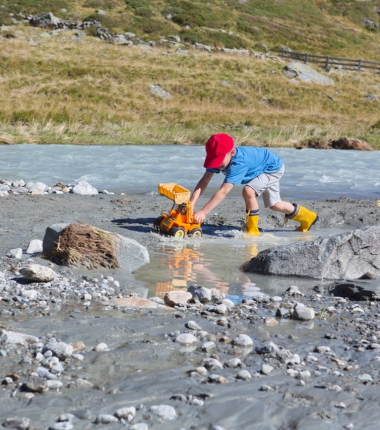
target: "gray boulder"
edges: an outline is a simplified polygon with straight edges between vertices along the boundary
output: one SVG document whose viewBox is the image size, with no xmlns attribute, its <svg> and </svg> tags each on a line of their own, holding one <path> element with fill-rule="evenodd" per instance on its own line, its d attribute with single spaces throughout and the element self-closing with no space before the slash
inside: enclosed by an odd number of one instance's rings
<svg viewBox="0 0 380 430">
<path fill-rule="evenodd" d="M 266 249 L 241 267 L 243 271 L 268 275 L 298 276 L 319 279 L 357 279 L 371 271 L 376 277 L 380 276 L 380 226 L 373 226 L 324 238 L 319 238 L 313 241 L 301 243 L 297 243 Z"/>
<path fill-rule="evenodd" d="M 295 73 L 299 79 L 305 82 L 311 82 L 323 85 L 334 85 L 334 80 L 329 77 L 322 74 L 316 71 L 307 65 L 303 63 L 299 62 L 293 62 L 288 64 L 285 68 L 287 71 Z"/>
<path fill-rule="evenodd" d="M 60 234 L 63 229 L 69 225 L 68 223 L 57 223 L 47 227 L 43 240 L 43 251 L 44 255 L 48 256 L 52 247 L 59 237 Z"/>
<path fill-rule="evenodd" d="M 60 19 L 56 17 L 50 12 L 48 13 L 44 13 L 36 15 L 33 16 L 29 21 L 29 23 L 33 26 L 43 28 L 56 28 L 58 27 L 60 23 Z"/>
</svg>

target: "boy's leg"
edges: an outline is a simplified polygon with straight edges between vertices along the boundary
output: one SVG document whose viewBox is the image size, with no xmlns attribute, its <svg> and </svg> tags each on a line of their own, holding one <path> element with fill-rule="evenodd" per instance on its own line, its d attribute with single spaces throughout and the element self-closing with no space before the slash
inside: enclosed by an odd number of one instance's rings
<svg viewBox="0 0 380 430">
<path fill-rule="evenodd" d="M 247 185 L 243 188 L 243 192 L 242 192 L 246 207 L 246 231 L 248 235 L 260 236 L 258 225 L 259 217 L 259 209 L 257 199 L 256 200 L 257 193 L 251 186 Z"/>
</svg>

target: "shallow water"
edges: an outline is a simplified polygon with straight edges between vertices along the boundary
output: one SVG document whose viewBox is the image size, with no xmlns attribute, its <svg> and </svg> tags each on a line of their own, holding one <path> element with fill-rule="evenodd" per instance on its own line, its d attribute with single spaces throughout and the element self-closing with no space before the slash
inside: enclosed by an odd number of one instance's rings
<svg viewBox="0 0 380 430">
<path fill-rule="evenodd" d="M 176 239 L 157 235 L 160 242 L 154 251 L 150 251 L 151 263 L 135 272 L 136 279 L 146 283 L 146 297 L 157 296 L 162 298 L 168 291 L 186 291 L 190 285 L 197 284 L 210 288 L 216 288 L 222 291 L 230 299 L 239 304 L 243 298 L 247 298 L 263 293 L 273 296 L 280 295 L 290 286 L 296 285 L 306 291 L 319 283 L 315 280 L 292 277 L 264 276 L 250 273 L 244 273 L 238 268 L 242 263 L 248 261 L 261 251 L 270 247 L 302 241 L 307 241 L 343 232 L 343 229 L 329 228 L 302 233 L 286 230 L 281 231 L 277 230 L 267 231 L 257 238 L 247 238 L 240 230 L 217 230 L 211 239 L 207 234 L 207 225 L 203 228 L 205 235 L 200 239 Z"/>
</svg>

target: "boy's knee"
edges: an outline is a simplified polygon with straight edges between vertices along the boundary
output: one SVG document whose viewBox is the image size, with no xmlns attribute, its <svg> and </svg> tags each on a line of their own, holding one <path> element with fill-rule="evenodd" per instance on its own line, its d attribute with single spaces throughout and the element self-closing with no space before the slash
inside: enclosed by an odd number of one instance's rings
<svg viewBox="0 0 380 430">
<path fill-rule="evenodd" d="M 247 185 L 243 188 L 242 192 L 243 196 L 257 197 L 258 195 L 256 191 L 251 187 Z"/>
</svg>

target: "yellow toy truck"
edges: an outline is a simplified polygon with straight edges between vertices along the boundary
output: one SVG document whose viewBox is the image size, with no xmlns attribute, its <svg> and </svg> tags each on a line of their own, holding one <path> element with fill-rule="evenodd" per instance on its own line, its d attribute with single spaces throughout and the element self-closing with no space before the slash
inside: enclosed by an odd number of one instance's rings
<svg viewBox="0 0 380 430">
<path fill-rule="evenodd" d="M 196 237 L 202 237 L 202 232 L 201 225 L 194 220 L 192 206 L 189 200 L 190 198 L 190 191 L 177 184 L 169 183 L 162 183 L 157 185 L 159 194 L 163 195 L 175 202 L 169 214 L 163 213 L 154 222 L 154 227 L 156 231 L 161 233 L 179 238 L 182 238 L 186 235 Z"/>
</svg>

